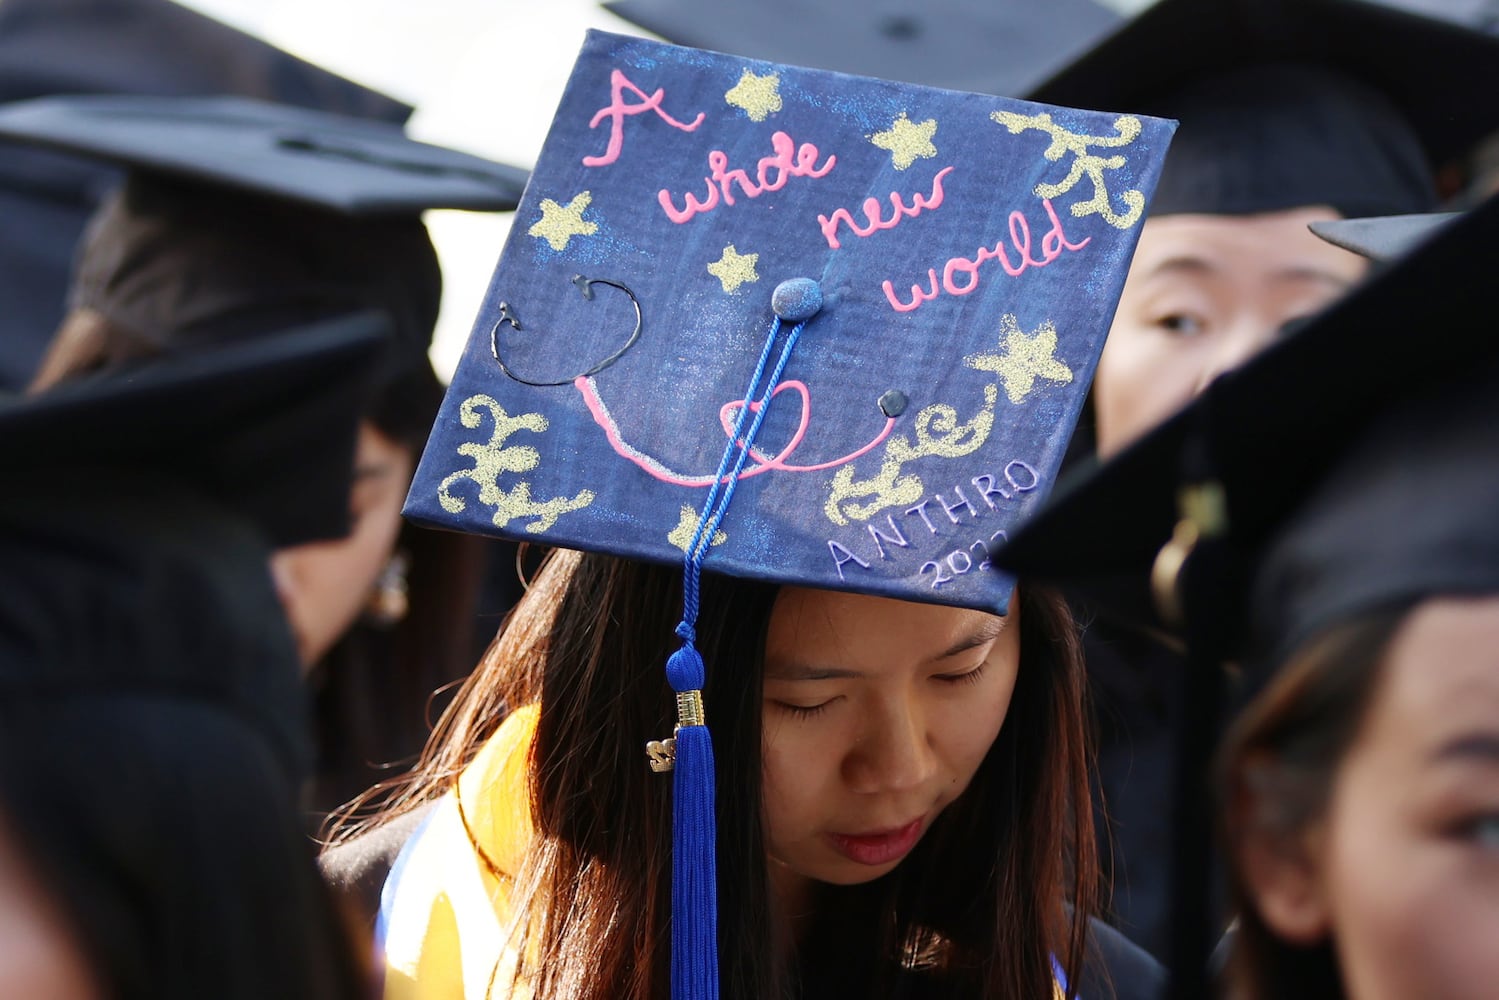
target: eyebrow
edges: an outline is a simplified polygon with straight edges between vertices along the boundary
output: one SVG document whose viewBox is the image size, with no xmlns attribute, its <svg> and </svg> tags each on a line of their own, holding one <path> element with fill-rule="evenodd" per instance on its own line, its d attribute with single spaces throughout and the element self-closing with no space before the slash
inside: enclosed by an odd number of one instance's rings
<svg viewBox="0 0 1499 1000">
<path fill-rule="evenodd" d="M 790 661 L 778 663 L 773 666 L 768 664 L 764 675 L 765 679 L 781 681 L 813 681 L 857 678 L 864 675 L 859 671 Z M 1008 618 L 996 616 L 985 621 L 982 625 L 941 653 L 933 658 L 933 662 L 948 659 L 961 653 L 987 644 L 993 641 L 1002 633 L 1008 622 Z"/>
<path fill-rule="evenodd" d="M 1274 272 L 1273 276 L 1274 280 L 1308 280 L 1329 285 L 1339 290 L 1345 290 L 1354 285 L 1353 281 L 1338 274 L 1312 266 L 1293 266 Z"/>
<path fill-rule="evenodd" d="M 1434 751 L 1430 758 L 1435 761 L 1476 759 L 1499 763 L 1499 733 L 1472 733 L 1448 741 Z"/>
<path fill-rule="evenodd" d="M 1148 269 L 1142 277 L 1147 278 L 1165 274 L 1178 273 L 1198 274 L 1205 275 L 1214 273 L 1219 269 L 1214 265 L 1201 257 L 1183 256 L 1172 256 L 1156 264 Z"/>
<path fill-rule="evenodd" d="M 353 472 L 353 477 L 356 481 L 386 476 L 392 473 L 392 465 L 386 461 L 378 461 L 371 464 L 356 466 Z"/>
</svg>

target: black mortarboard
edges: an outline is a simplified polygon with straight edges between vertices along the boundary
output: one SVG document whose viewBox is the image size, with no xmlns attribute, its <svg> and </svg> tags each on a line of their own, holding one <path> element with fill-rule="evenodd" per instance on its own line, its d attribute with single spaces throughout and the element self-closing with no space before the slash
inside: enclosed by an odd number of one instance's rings
<svg viewBox="0 0 1499 1000">
<path fill-rule="evenodd" d="M 1416 590 L 1478 579 L 1499 584 L 1499 540 L 1492 515 L 1499 493 L 1493 466 L 1498 347 L 1485 320 L 1493 248 L 1499 239 L 1499 198 L 1491 200 L 1383 270 L 1294 333 L 1210 384 L 1187 408 L 1096 470 L 1063 484 L 1049 503 L 992 556 L 997 565 L 1028 578 L 1063 583 L 1120 617 L 1182 636 L 1191 662 L 1184 674 L 1186 711 L 1180 728 L 1175 817 L 1173 997 L 1201 996 L 1209 935 L 1206 767 L 1216 735 L 1222 663 L 1243 661 L 1251 690 L 1285 646 L 1354 611 L 1407 599 Z"/>
<path fill-rule="evenodd" d="M 1432 173 L 1461 156 L 1499 126 L 1499 105 L 1471 96 L 1499 91 L 1499 39 L 1444 21 L 1361 0 L 1160 0 L 1091 52 L 1028 95 L 1038 100 L 1088 107 L 1120 107 L 1178 118 L 1182 123 L 1151 212 L 1254 213 L 1327 203 L 1346 216 L 1417 213 L 1434 208 Z"/>
<path fill-rule="evenodd" d="M 398 126 L 246 99 L 88 96 L 41 99 L 0 107 L 0 137 L 125 165 L 129 180 L 101 208 L 82 243 L 70 306 L 94 311 L 158 352 L 194 341 L 234 339 L 364 308 L 382 308 L 390 317 L 398 349 L 390 354 L 386 380 L 419 379 L 415 394 L 436 396 L 436 380 L 427 357 L 441 293 L 441 273 L 420 213 L 431 208 L 498 210 L 514 207 L 526 174 L 518 169 L 409 139 Z"/>
<path fill-rule="evenodd" d="M 1309 227 L 1313 233 L 1330 243 L 1376 261 L 1382 261 L 1401 256 L 1431 237 L 1443 226 L 1459 217 L 1460 213 L 1423 213 L 1410 215 L 1320 221 L 1311 223 Z"/>
<path fill-rule="evenodd" d="M 357 419 L 365 407 L 389 323 L 373 311 L 236 344 L 180 353 L 176 356 L 70 380 L 32 397 L 12 397 L 0 404 L 0 466 L 6 469 L 8 493 L 43 492 L 44 484 L 65 478 L 77 485 L 80 470 L 90 470 L 92 502 L 109 504 L 115 469 L 134 477 L 155 476 L 165 495 L 182 484 L 253 523 L 278 547 L 345 534 Z"/>
<path fill-rule="evenodd" d="M 0 4 L 0 103 L 59 94 L 108 93 L 190 96 L 230 94 L 400 124 L 412 113 L 409 106 L 308 63 L 252 36 L 169 0 L 6 0 Z M 0 320 L 0 389 L 21 387 L 30 379 L 50 337 L 63 316 L 74 248 L 99 200 L 120 181 L 120 170 L 95 161 L 0 141 L 0 295 L 7 308 Z"/>
<path fill-rule="evenodd" d="M 820 0 L 771 0 L 701 3 L 694 0 L 613 0 L 602 5 L 610 11 L 674 43 L 775 62 L 977 92 L 1014 96 L 1035 84 L 1120 24 L 1120 15 L 1092 0 L 937 0 L 919 5 L 908 0 Z"/>
</svg>

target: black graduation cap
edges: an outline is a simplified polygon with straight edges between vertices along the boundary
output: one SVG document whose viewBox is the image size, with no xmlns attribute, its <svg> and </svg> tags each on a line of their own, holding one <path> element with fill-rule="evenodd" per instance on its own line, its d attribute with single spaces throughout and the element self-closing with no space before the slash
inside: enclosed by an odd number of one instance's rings
<svg viewBox="0 0 1499 1000">
<path fill-rule="evenodd" d="M 102 95 L 46 98 L 0 106 L 0 138 L 86 156 L 144 172 L 354 215 L 415 215 L 427 209 L 444 208 L 496 211 L 513 209 L 526 182 L 526 171 L 465 153 L 412 140 L 396 125 L 239 97 L 174 98 Z"/>
<path fill-rule="evenodd" d="M 1441 20 L 1363 0 L 1160 0 L 1093 50 L 1029 94 L 1033 99 L 1084 107 L 1128 108 L 1179 118 L 1182 123 L 1151 211 L 1249 213 L 1328 203 L 1347 216 L 1419 212 L 1434 209 L 1430 172 L 1459 158 L 1499 126 L 1499 105 L 1471 96 L 1499 91 L 1499 39 Z"/>
<path fill-rule="evenodd" d="M 621 17 L 674 43 L 771 61 L 948 88 L 1011 96 L 1022 93 L 1120 24 L 1120 15 L 1092 0 L 937 0 L 919 5 L 908 0 L 819 0 L 769 0 L 705 3 L 688 0 L 613 0 L 602 5 Z"/>
<path fill-rule="evenodd" d="M 1409 215 L 1322 221 L 1311 223 L 1309 227 L 1313 233 L 1328 242 L 1373 260 L 1382 261 L 1403 255 L 1429 238 L 1443 226 L 1459 217 L 1460 213 L 1422 213 Z"/>
<path fill-rule="evenodd" d="M 178 98 L 98 95 L 46 98 L 0 107 L 0 137 L 128 166 L 129 180 L 103 205 L 81 246 L 70 306 L 93 310 L 160 352 L 186 340 L 230 339 L 375 306 L 390 314 L 398 350 L 389 356 L 388 381 L 418 377 L 433 397 L 438 389 L 427 356 L 441 292 L 441 271 L 420 214 L 431 207 L 498 211 L 512 207 L 524 184 L 525 172 L 463 153 L 410 140 L 396 125 L 234 97 Z"/>
<path fill-rule="evenodd" d="M 0 4 L 0 103 L 56 94 L 113 93 L 177 96 L 231 94 L 402 124 L 413 111 L 408 105 L 303 61 L 255 37 L 168 0 L 6 0 Z M 30 378 L 49 338 L 62 318 L 73 250 L 92 211 L 120 179 L 120 172 L 108 164 L 5 142 L 0 147 L 0 298 L 7 306 L 0 318 L 0 388 L 18 388 Z"/>
<path fill-rule="evenodd" d="M 381 353 L 387 348 L 388 320 L 368 311 L 315 325 L 66 381 L 43 393 L 0 401 L 0 466 L 6 470 L 8 493 L 37 489 L 65 476 L 76 484 L 80 470 L 87 470 L 94 504 L 108 504 L 116 474 L 157 477 L 165 496 L 184 486 L 253 522 L 278 547 L 345 535 L 358 418 L 365 406 Z"/>
<path fill-rule="evenodd" d="M 1216 737 L 1223 662 L 1246 662 L 1251 688 L 1285 645 L 1354 610 L 1408 598 L 1412 590 L 1473 576 L 1493 585 L 1499 560 L 1492 515 L 1498 497 L 1493 470 L 1496 343 L 1486 322 L 1491 249 L 1499 239 L 1499 198 L 1490 200 L 1375 276 L 1299 330 L 1210 384 L 1186 409 L 1089 474 L 1075 476 L 992 557 L 995 564 L 1026 578 L 1063 583 L 1115 615 L 1183 638 L 1189 655 L 1176 791 L 1174 888 L 1173 997 L 1203 996 L 1209 920 L 1206 904 L 1208 819 L 1205 766 Z M 1450 426 L 1481 426 L 1485 441 L 1454 432 L 1451 447 L 1440 440 Z M 1393 425 L 1371 430 L 1371 421 L 1399 407 Z M 1481 372 L 1478 384 L 1458 384 L 1472 371 Z M 1260 627 L 1250 628 L 1251 610 L 1258 602 Z M 1488 414 L 1459 412 L 1470 403 Z"/>
</svg>

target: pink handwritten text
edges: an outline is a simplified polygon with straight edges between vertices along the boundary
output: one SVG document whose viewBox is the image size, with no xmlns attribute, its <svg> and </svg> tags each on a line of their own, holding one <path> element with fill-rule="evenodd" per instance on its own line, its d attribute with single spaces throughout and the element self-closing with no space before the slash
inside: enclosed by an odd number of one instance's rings
<svg viewBox="0 0 1499 1000">
<path fill-rule="evenodd" d="M 1028 220 L 1020 210 L 1012 211 L 1009 217 L 1009 234 L 1011 246 L 1019 258 L 1019 263 L 1013 263 L 1002 239 L 991 248 L 981 246 L 972 259 L 960 256 L 949 259 L 943 268 L 940 283 L 936 269 L 928 269 L 928 287 L 912 284 L 912 298 L 901 302 L 890 280 L 883 281 L 882 287 L 891 307 L 898 312 L 910 312 L 944 292 L 956 296 L 968 295 L 979 287 L 979 267 L 987 261 L 997 260 L 1008 275 L 1018 276 L 1031 267 L 1043 267 L 1055 260 L 1065 251 L 1078 251 L 1089 244 L 1091 236 L 1075 243 L 1068 240 L 1059 217 L 1048 198 L 1042 202 L 1053 227 L 1040 240 L 1041 258 L 1032 255 L 1033 240 Z"/>
<path fill-rule="evenodd" d="M 767 191 L 779 190 L 790 176 L 818 178 L 825 176 L 836 165 L 836 157 L 831 153 L 820 167 L 816 162 L 820 153 L 815 144 L 805 143 L 798 147 L 787 133 L 778 131 L 772 135 L 773 154 L 759 159 L 753 181 L 745 170 L 729 167 L 727 154 L 719 150 L 712 150 L 707 157 L 710 173 L 705 179 L 707 195 L 701 200 L 691 193 L 683 194 L 683 208 L 676 208 L 671 192 L 662 188 L 657 199 L 670 220 L 681 225 L 697 214 L 712 211 L 721 201 L 729 206 L 735 204 L 734 185 L 744 197 L 755 198 Z"/>
<path fill-rule="evenodd" d="M 860 226 L 846 207 L 834 211 L 831 216 L 819 215 L 818 222 L 830 248 L 838 249 L 842 246 L 837 234 L 840 223 L 845 224 L 859 237 L 868 237 L 877 231 L 893 229 L 904 218 L 914 218 L 926 209 L 935 210 L 941 206 L 944 198 L 942 179 L 955 168 L 949 166 L 938 172 L 934 178 L 930 196 L 915 194 L 911 206 L 905 206 L 901 193 L 891 192 L 892 214 L 887 218 L 883 217 L 880 200 L 872 197 L 866 199 L 862 206 L 867 225 Z"/>
<path fill-rule="evenodd" d="M 595 113 L 589 124 L 589 128 L 594 128 L 607 118 L 611 123 L 611 133 L 605 153 L 601 156 L 585 156 L 582 160 L 583 165 L 592 167 L 609 165 L 617 160 L 622 150 L 624 137 L 623 132 L 624 118 L 650 111 L 656 114 L 670 126 L 688 132 L 694 131 L 704 120 L 705 114 L 700 112 L 690 124 L 678 120 L 660 108 L 665 90 L 659 88 L 649 96 L 616 68 L 611 75 L 611 104 Z M 637 103 L 626 102 L 623 94 L 627 90 L 640 99 Z"/>
</svg>

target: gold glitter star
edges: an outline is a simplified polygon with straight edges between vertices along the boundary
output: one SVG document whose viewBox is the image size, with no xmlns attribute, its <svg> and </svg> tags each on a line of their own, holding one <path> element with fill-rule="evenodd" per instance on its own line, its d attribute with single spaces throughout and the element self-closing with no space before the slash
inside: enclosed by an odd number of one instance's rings
<svg viewBox="0 0 1499 1000">
<path fill-rule="evenodd" d="M 914 123 L 909 120 L 906 113 L 902 112 L 893 122 L 889 130 L 877 133 L 870 137 L 871 144 L 892 152 L 893 165 L 898 170 L 905 170 L 918 158 L 930 158 L 937 156 L 937 150 L 931 141 L 937 128 L 937 121 L 933 118 L 920 123 Z"/>
<path fill-rule="evenodd" d="M 529 228 L 528 235 L 545 239 L 554 251 L 563 251 L 573 235 L 593 235 L 598 229 L 597 223 L 582 219 L 583 213 L 591 203 L 591 192 L 585 191 L 578 194 L 565 206 L 549 198 L 541 201 L 542 217 Z"/>
<path fill-rule="evenodd" d="M 726 246 L 720 259 L 707 265 L 707 271 L 719 279 L 725 292 L 730 293 L 736 291 L 741 284 L 755 282 L 760 279 L 756 269 L 759 253 L 740 254 L 733 244 Z"/>
<path fill-rule="evenodd" d="M 1006 314 L 1001 321 L 1000 346 L 1007 353 L 981 354 L 971 355 L 964 359 L 965 364 L 977 370 L 994 372 L 999 376 L 1007 396 L 1012 403 L 1019 404 L 1032 392 L 1038 378 L 1060 385 L 1072 382 L 1073 372 L 1054 355 L 1059 342 L 1055 325 L 1047 320 L 1030 336 L 1019 330 L 1015 315 Z"/>
<path fill-rule="evenodd" d="M 746 68 L 737 84 L 724 94 L 726 103 L 743 109 L 752 121 L 762 122 L 771 114 L 781 110 L 784 104 L 778 92 L 779 74 L 772 73 L 761 77 Z"/>
<path fill-rule="evenodd" d="M 684 505 L 680 509 L 680 518 L 678 526 L 667 536 L 669 542 L 686 553 L 696 531 L 700 514 L 691 507 Z M 710 544 L 715 547 L 727 541 L 727 534 L 720 530 L 715 533 Z"/>
</svg>

